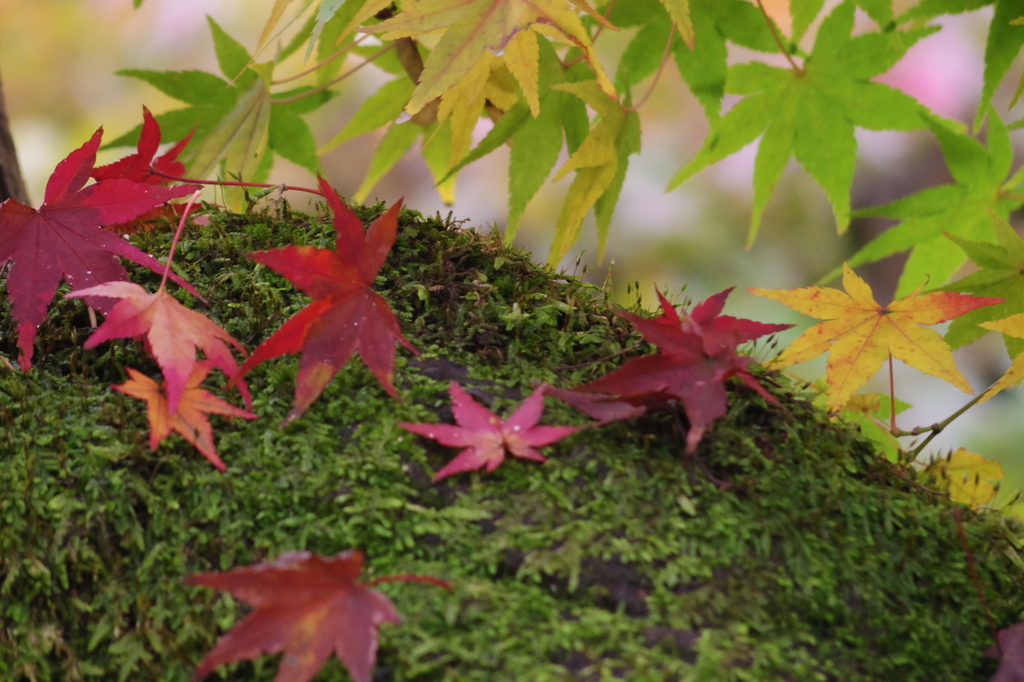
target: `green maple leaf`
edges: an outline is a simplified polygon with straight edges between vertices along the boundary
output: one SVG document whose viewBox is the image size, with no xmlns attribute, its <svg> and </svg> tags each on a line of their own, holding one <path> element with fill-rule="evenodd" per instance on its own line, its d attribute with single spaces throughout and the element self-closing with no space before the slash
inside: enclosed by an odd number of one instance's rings
<svg viewBox="0 0 1024 682">
<path fill-rule="evenodd" d="M 937 287 L 946 282 L 966 260 L 965 252 L 943 236 L 944 232 L 961 240 L 990 241 L 996 236 L 994 221 L 999 217 L 1005 219 L 1010 211 L 1024 203 L 1013 194 L 1024 180 L 1021 170 L 1007 180 L 1013 161 L 1013 150 L 1007 131 L 993 111 L 989 117 L 988 149 L 963 130 L 955 130 L 950 122 L 928 116 L 928 123 L 938 139 L 947 164 L 955 182 L 930 188 L 882 206 L 856 211 L 855 216 L 874 216 L 897 219 L 902 221 L 867 244 L 846 262 L 852 267 L 877 261 L 894 254 L 909 250 L 910 254 L 898 284 L 896 296 L 902 297 L 927 281 Z"/>
<path fill-rule="evenodd" d="M 690 0 L 689 9 L 695 42 L 691 48 L 684 39 L 676 39 L 672 47 L 674 59 L 680 74 L 711 120 L 718 119 L 725 89 L 728 51 L 726 41 L 761 52 L 778 52 L 778 47 L 763 14 L 751 3 L 740 0 Z M 608 19 L 618 27 L 640 27 L 622 54 L 616 76 L 616 88 L 621 93 L 655 73 L 660 63 L 674 22 L 659 0 L 632 0 L 616 3 Z"/>
<path fill-rule="evenodd" d="M 147 82 L 171 97 L 191 106 L 156 116 L 166 140 L 181 139 L 194 128 L 196 132 L 181 159 L 194 177 L 207 177 L 223 164 L 224 177 L 237 176 L 248 181 L 262 181 L 270 171 L 273 152 L 315 173 L 322 173 L 314 136 L 302 116 L 330 99 L 334 94 L 326 91 L 300 97 L 312 88 L 304 87 L 270 95 L 270 80 L 274 64 L 270 62 L 254 64 L 247 50 L 209 19 L 219 66 L 228 81 L 209 73 L 195 70 L 172 72 L 141 70 L 124 70 L 117 73 Z M 141 125 L 108 144 L 114 146 L 135 144 L 141 132 Z M 241 196 L 239 192 L 226 194 L 228 204 L 240 207 Z M 294 101 L 278 102 L 296 97 Z"/>
<path fill-rule="evenodd" d="M 996 89 L 1009 70 L 1014 60 L 1024 45 L 1024 26 L 1012 23 L 1024 13 L 1024 8 L 1015 0 L 995 0 L 995 9 L 986 42 L 983 86 L 974 126 L 975 132 L 979 129 L 989 108 Z M 924 0 L 900 17 L 898 21 L 925 20 L 944 14 L 954 14 L 975 10 L 993 3 L 993 0 Z M 1024 89 L 1024 80 L 1022 80 L 1017 95 Z"/>
<path fill-rule="evenodd" d="M 977 266 L 979 270 L 943 288 L 943 290 L 1005 299 L 1003 303 L 979 308 L 953 320 L 944 338 L 951 347 L 958 348 L 976 340 L 988 332 L 980 324 L 1004 319 L 1024 312 L 1024 239 L 1000 216 L 992 215 L 996 236 L 996 243 L 966 240 L 951 234 L 945 235 L 959 246 Z M 1004 334 L 1004 339 L 1010 357 L 1015 357 L 1024 352 L 1024 339 Z"/>
<path fill-rule="evenodd" d="M 761 136 L 754 172 L 754 203 L 748 245 L 754 241 L 766 203 L 792 155 L 823 188 L 831 203 L 839 233 L 846 231 L 850 218 L 850 192 L 857 155 L 854 126 L 875 130 L 907 130 L 924 127 L 922 104 L 894 88 L 868 80 L 890 69 L 916 41 L 938 29 L 934 28 L 868 33 L 851 38 L 856 4 L 848 0 L 833 10 L 819 28 L 813 49 L 800 69 L 777 68 L 756 61 L 729 67 L 725 92 L 745 96 L 715 124 L 698 154 L 676 174 L 668 186 L 671 191 L 700 170 L 735 153 Z"/>
</svg>

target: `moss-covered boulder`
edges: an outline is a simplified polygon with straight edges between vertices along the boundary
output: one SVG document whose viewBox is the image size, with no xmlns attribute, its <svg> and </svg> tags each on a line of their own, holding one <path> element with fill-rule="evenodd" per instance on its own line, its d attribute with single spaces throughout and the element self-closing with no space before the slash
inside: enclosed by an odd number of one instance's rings
<svg viewBox="0 0 1024 682">
<path fill-rule="evenodd" d="M 733 485 L 723 491 L 681 456 L 683 441 L 672 415 L 655 415 L 578 433 L 547 449 L 546 465 L 512 459 L 491 475 L 463 474 L 432 485 L 431 477 L 455 452 L 402 430 L 396 422 L 451 421 L 447 382 L 454 378 L 498 413 L 512 408 L 540 380 L 567 387 L 602 375 L 642 349 L 619 353 L 640 341 L 599 290 L 540 268 L 491 237 L 405 211 L 396 246 L 378 281 L 422 358 L 400 351 L 395 376 L 403 401 L 393 401 L 359 360 L 351 361 L 301 419 L 279 429 L 292 401 L 297 361 L 292 355 L 262 364 L 249 375 L 258 421 L 214 419 L 218 449 L 229 469 L 222 475 L 177 434 L 151 452 L 144 404 L 110 389 L 133 367 L 155 376 L 157 369 L 134 342 L 115 341 L 86 352 L 89 319 L 80 300 L 55 304 L 40 335 L 34 370 L 0 369 L 0 678 L 7 680 L 186 680 L 211 646 L 245 611 L 227 596 L 182 583 L 183 576 L 261 561 L 296 548 L 327 554 L 360 547 L 367 555 L 367 576 L 418 572 L 454 582 L 454 593 L 419 584 L 382 585 L 405 618 L 403 624 L 383 626 L 376 680 L 463 681 L 530 680 L 985 680 L 995 667 L 982 653 L 992 642 L 949 501 L 914 484 L 914 473 L 893 468 L 856 431 L 833 423 L 780 375 L 766 378 L 780 405 L 772 405 L 738 383 L 730 393 L 730 410 L 704 438 L 698 454 L 713 475 Z M 293 243 L 334 248 L 331 222 L 278 209 L 263 215 L 211 215 L 211 225 L 189 230 L 176 257 L 181 272 L 211 299 L 208 313 L 251 349 L 308 302 L 285 280 L 242 254 Z M 1014 544 L 1019 529 L 996 515 L 964 511 L 964 527 L 996 627 L 1016 622 L 1024 606 Z M 210 679 L 271 680 L 278 657 L 221 667 Z M 16 355 L 7 303 L 0 307 L 0 364 Z M 544 423 L 582 425 L 586 418 L 549 398 Z M 168 252 L 168 232 L 151 232 L 132 239 L 159 257 Z M 333 659 L 316 680 L 349 679 Z M 135 280 L 155 286 L 154 274 L 135 270 Z"/>
</svg>

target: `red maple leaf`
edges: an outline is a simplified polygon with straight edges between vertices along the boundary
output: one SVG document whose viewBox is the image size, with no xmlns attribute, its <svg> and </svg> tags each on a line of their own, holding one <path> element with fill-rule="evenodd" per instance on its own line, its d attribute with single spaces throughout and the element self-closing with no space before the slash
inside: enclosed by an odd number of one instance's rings
<svg viewBox="0 0 1024 682">
<path fill-rule="evenodd" d="M 202 573 L 186 577 L 185 583 L 225 590 L 255 609 L 219 640 L 214 648 L 200 663 L 192 678 L 193 682 L 200 681 L 221 664 L 285 651 L 276 678 L 277 682 L 307 682 L 316 674 L 334 650 L 355 682 L 370 682 L 377 651 L 379 626 L 385 622 L 398 623 L 401 617 L 385 595 L 356 582 L 363 568 L 363 554 L 354 549 L 326 558 L 303 551 L 285 552 L 274 561 L 217 573 Z M 435 579 L 418 576 L 392 576 L 378 581 L 419 580 L 451 589 L 451 585 Z"/>
<path fill-rule="evenodd" d="M 155 159 L 161 140 L 161 131 L 160 126 L 147 107 L 143 106 L 144 121 L 136 153 L 127 156 L 115 162 L 93 169 L 91 176 L 98 181 L 114 179 L 124 179 L 151 185 L 167 184 L 173 181 L 151 172 L 154 169 L 171 175 L 182 176 L 186 171 L 185 165 L 176 159 L 194 135 L 194 131 L 176 144 L 164 154 Z"/>
<path fill-rule="evenodd" d="M 91 176 L 96 180 L 124 179 L 151 185 L 167 185 L 174 181 L 153 172 L 154 169 L 163 173 L 180 177 L 186 173 L 186 166 L 176 159 L 192 138 L 194 131 L 176 144 L 160 157 L 154 158 L 161 142 L 161 130 L 159 124 L 147 108 L 143 105 L 144 121 L 136 153 L 127 156 L 115 162 L 94 169 Z M 172 219 L 181 215 L 183 204 L 166 204 L 152 208 L 131 221 L 108 226 L 109 229 L 120 234 L 130 234 L 153 226 L 156 219 L 162 217 Z"/>
<path fill-rule="evenodd" d="M 755 360 L 735 353 L 738 345 L 793 326 L 786 324 L 770 324 L 720 315 L 731 288 L 711 297 L 695 307 L 692 313 L 680 318 L 674 307 L 658 292 L 663 314 L 656 319 L 646 319 L 623 310 L 618 313 L 632 322 L 649 342 L 659 347 L 660 353 L 630 359 L 620 368 L 601 378 L 568 391 L 551 389 L 550 393 L 602 422 L 628 418 L 654 407 L 677 401 L 682 404 L 690 425 L 687 437 L 687 452 L 693 452 L 709 425 L 724 414 L 727 408 L 725 381 L 731 377 L 738 378 L 771 402 L 777 402 L 746 369 Z"/>
<path fill-rule="evenodd" d="M 102 136 L 101 127 L 88 142 L 57 165 L 47 184 L 44 202 L 38 210 L 9 199 L 0 206 L 0 267 L 13 260 L 7 271 L 7 285 L 14 318 L 18 321 L 17 333 L 22 368 L 27 371 L 31 366 L 34 340 L 62 277 L 76 290 L 109 281 L 127 279 L 127 273 L 117 260 L 118 256 L 157 271 L 164 267 L 159 261 L 101 226 L 126 222 L 170 199 L 184 196 L 198 190 L 196 185 L 158 187 L 122 179 L 108 180 L 86 186 Z M 171 275 L 174 280 L 197 296 L 198 292 L 176 275 Z M 86 301 L 103 312 L 110 308 L 102 302 Z"/>
<path fill-rule="evenodd" d="M 241 343 L 206 316 L 183 306 L 162 287 L 154 294 L 150 294 L 142 287 L 132 282 L 108 282 L 72 293 L 68 297 L 86 297 L 112 299 L 120 299 L 107 315 L 105 321 L 87 340 L 83 347 L 90 349 L 111 338 L 145 338 L 148 350 L 158 363 L 166 380 L 170 413 L 174 414 L 196 362 L 196 350 L 201 349 L 213 367 L 219 368 L 230 378 L 238 369 L 238 365 L 225 342 L 230 343 L 244 354 L 244 349 Z M 247 406 L 251 409 L 251 396 L 243 380 L 238 383 Z"/>
<path fill-rule="evenodd" d="M 274 269 L 315 300 L 285 323 L 275 334 L 263 342 L 243 364 L 229 384 L 234 383 L 254 366 L 272 357 L 302 351 L 296 383 L 295 402 L 284 423 L 292 421 L 303 413 L 356 351 L 390 395 L 397 398 L 398 394 L 392 383 L 396 340 L 418 356 L 418 351 L 401 333 L 397 319 L 385 299 L 370 289 L 395 240 L 401 200 L 394 205 L 365 231 L 361 222 L 322 177 L 320 188 L 334 214 L 334 226 L 337 233 L 336 250 L 294 246 L 248 254 L 249 258 Z"/>
<path fill-rule="evenodd" d="M 535 448 L 549 445 L 577 431 L 575 427 L 537 425 L 544 408 L 545 385 L 538 386 L 507 420 L 503 420 L 491 411 L 479 404 L 455 382 L 451 381 L 449 386 L 456 425 L 399 422 L 403 428 L 448 446 L 466 448 L 434 475 L 434 482 L 454 474 L 485 468 L 488 473 L 492 472 L 504 461 L 506 450 L 516 457 L 541 462 L 547 461 Z"/>
<path fill-rule="evenodd" d="M 150 446 L 154 452 L 162 441 L 174 430 L 193 445 L 220 471 L 226 471 L 226 466 L 217 453 L 214 445 L 212 427 L 205 414 L 217 414 L 255 420 L 258 416 L 223 401 L 200 387 L 211 369 L 209 360 L 196 363 L 188 379 L 176 410 L 171 411 L 166 382 L 159 384 L 149 377 L 131 368 L 127 368 L 130 376 L 129 381 L 113 387 L 122 393 L 146 401 L 150 428 Z"/>
</svg>

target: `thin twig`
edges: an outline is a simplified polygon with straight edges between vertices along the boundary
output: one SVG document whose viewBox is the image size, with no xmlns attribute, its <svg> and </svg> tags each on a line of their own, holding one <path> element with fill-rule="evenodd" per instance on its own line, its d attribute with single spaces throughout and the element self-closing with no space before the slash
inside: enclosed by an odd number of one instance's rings
<svg viewBox="0 0 1024 682">
<path fill-rule="evenodd" d="M 205 180 L 186 178 L 172 175 L 161 171 L 151 166 L 149 170 L 154 175 L 182 183 L 193 184 L 246 187 L 273 188 L 281 187 L 286 190 L 299 191 L 314 194 L 320 196 L 324 196 L 320 190 L 298 186 L 275 184 L 246 182 L 240 181 Z"/>
<path fill-rule="evenodd" d="M 954 420 L 976 404 L 986 393 L 981 393 L 958 410 L 945 420 L 931 426 L 931 433 L 920 445 L 907 455 L 911 460 L 917 457 L 923 450 L 925 446 L 948 426 Z"/>
<path fill-rule="evenodd" d="M 796 64 L 789 52 L 774 22 L 766 10 L 761 0 L 755 0 L 757 5 L 761 11 L 777 44 L 794 72 L 799 76 L 803 76 L 805 72 L 803 68 Z"/>
<path fill-rule="evenodd" d="M 358 45 L 364 40 L 370 36 L 363 35 L 356 39 L 350 44 L 340 49 L 316 64 L 300 72 L 284 78 L 270 81 L 272 85 L 281 85 L 296 80 L 316 71 L 323 66 L 340 57 L 345 55 L 354 47 Z"/>
<path fill-rule="evenodd" d="M 346 78 L 378 58 L 395 47 L 395 43 L 391 43 L 372 55 L 363 62 L 332 80 L 322 85 L 294 96 L 283 98 L 271 98 L 271 103 L 279 105 L 301 100 L 316 94 L 328 88 Z"/>
<path fill-rule="evenodd" d="M 628 107 L 624 107 L 624 111 L 629 112 L 634 112 L 640 108 L 649 98 L 652 94 L 662 73 L 669 56 L 676 32 L 676 27 L 673 23 L 670 33 L 661 61 L 648 90 L 636 104 Z"/>
</svg>

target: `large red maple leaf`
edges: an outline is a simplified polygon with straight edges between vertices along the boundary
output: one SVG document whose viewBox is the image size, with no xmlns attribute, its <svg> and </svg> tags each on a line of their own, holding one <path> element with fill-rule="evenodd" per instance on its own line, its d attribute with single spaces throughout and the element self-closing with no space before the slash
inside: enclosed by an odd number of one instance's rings
<svg viewBox="0 0 1024 682">
<path fill-rule="evenodd" d="M 736 353 L 738 345 L 793 326 L 788 324 L 770 324 L 720 315 L 731 287 L 697 305 L 690 314 L 680 318 L 674 307 L 658 292 L 663 314 L 656 319 L 646 319 L 632 313 L 619 311 L 620 315 L 631 321 L 641 332 L 646 340 L 659 347 L 660 353 L 630 359 L 620 368 L 601 378 L 569 390 L 548 389 L 550 393 L 598 420 L 605 422 L 632 417 L 648 409 L 676 401 L 682 405 L 690 424 L 686 439 L 688 452 L 693 452 L 709 425 L 725 414 L 727 407 L 725 381 L 731 377 L 738 378 L 771 402 L 777 402 L 747 369 L 754 359 Z"/>
<path fill-rule="evenodd" d="M 334 226 L 337 233 L 336 250 L 294 246 L 248 254 L 249 258 L 274 269 L 315 300 L 285 323 L 275 334 L 263 342 L 242 365 L 230 383 L 235 383 L 254 366 L 268 359 L 288 353 L 302 352 L 296 383 L 295 402 L 285 421 L 290 422 L 302 414 L 357 350 L 366 364 L 390 395 L 397 398 L 398 394 L 392 383 L 396 340 L 418 356 L 418 351 L 401 333 L 397 319 L 385 299 L 370 288 L 396 239 L 400 200 L 365 231 L 361 222 L 322 177 L 320 188 L 334 214 Z"/>
<path fill-rule="evenodd" d="M 379 626 L 385 622 L 397 623 L 401 619 L 390 600 L 384 595 L 357 582 L 363 568 L 363 554 L 356 549 L 326 558 L 303 551 L 285 552 L 274 561 L 217 573 L 202 573 L 187 577 L 184 582 L 228 591 L 236 598 L 254 607 L 253 611 L 221 638 L 199 665 L 192 678 L 193 682 L 201 681 L 220 664 L 284 651 L 276 682 L 306 682 L 314 676 L 334 650 L 355 682 L 370 682 L 377 651 Z M 445 581 L 421 576 L 388 576 L 377 581 L 421 581 L 452 589 Z"/>
<path fill-rule="evenodd" d="M 506 449 L 515 457 L 541 462 L 547 461 L 536 449 L 553 443 L 578 431 L 576 427 L 537 425 L 544 408 L 544 396 L 547 386 L 542 384 L 523 402 L 507 420 L 503 420 L 490 410 L 477 403 L 457 382 L 451 381 L 449 385 L 453 412 L 457 425 L 399 422 L 403 428 L 448 446 L 465 448 L 433 477 L 434 483 L 453 474 L 485 468 L 488 473 L 493 471 L 504 461 Z"/>
<path fill-rule="evenodd" d="M 9 198 L 0 207 L 0 267 L 12 260 L 7 272 L 7 287 L 17 328 L 21 364 L 24 371 L 30 369 L 35 338 L 62 277 L 76 290 L 104 282 L 127 279 L 127 272 L 118 261 L 118 256 L 156 271 L 164 269 L 160 261 L 100 226 L 126 222 L 168 200 L 184 196 L 200 189 L 193 184 L 170 187 L 154 186 L 123 179 L 106 180 L 86 187 L 102 136 L 101 127 L 88 142 L 57 165 L 46 186 L 44 202 L 38 210 Z M 86 301 L 103 312 L 109 309 L 109 302 Z M 173 279 L 198 297 L 199 293 L 175 274 Z"/>
</svg>

